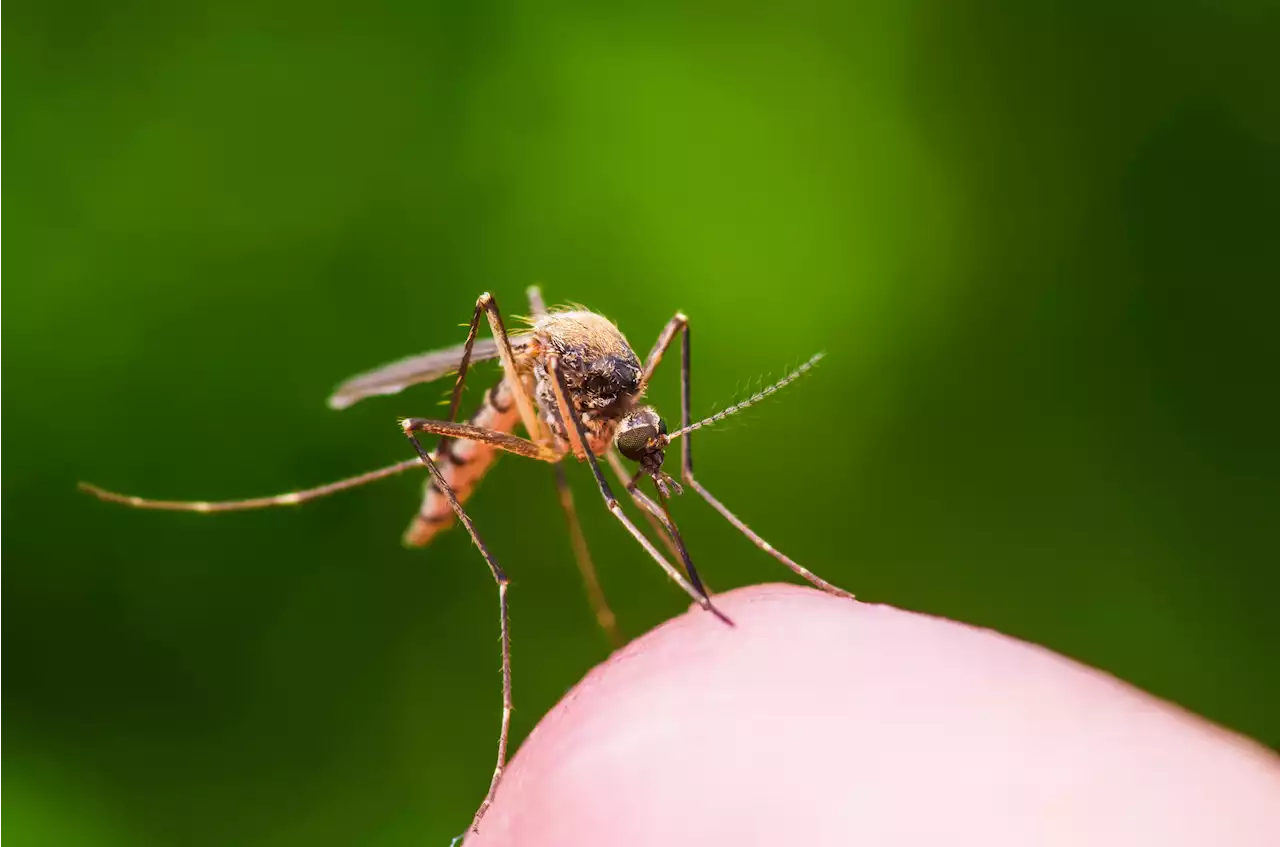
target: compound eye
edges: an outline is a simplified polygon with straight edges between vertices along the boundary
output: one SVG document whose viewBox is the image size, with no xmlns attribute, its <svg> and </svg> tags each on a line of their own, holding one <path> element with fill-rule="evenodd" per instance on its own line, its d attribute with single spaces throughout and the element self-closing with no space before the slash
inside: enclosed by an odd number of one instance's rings
<svg viewBox="0 0 1280 847">
<path fill-rule="evenodd" d="M 667 435 L 668 431 L 667 426 L 664 419 L 659 419 L 658 426 L 658 432 L 662 435 Z"/>
<path fill-rule="evenodd" d="M 640 461 L 646 453 L 650 441 L 657 437 L 657 431 L 652 425 L 641 425 L 628 430 L 620 431 L 616 440 L 616 446 L 623 456 L 633 461 Z"/>
</svg>

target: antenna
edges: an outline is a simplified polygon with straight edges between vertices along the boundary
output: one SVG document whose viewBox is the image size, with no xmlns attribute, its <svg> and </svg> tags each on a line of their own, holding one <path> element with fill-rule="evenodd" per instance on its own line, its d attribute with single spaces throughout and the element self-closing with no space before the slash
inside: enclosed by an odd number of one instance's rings
<svg viewBox="0 0 1280 847">
<path fill-rule="evenodd" d="M 798 379 L 812 369 L 825 354 L 820 352 L 816 354 L 803 364 L 772 385 L 757 392 L 748 398 L 709 417 L 677 430 L 665 436 L 665 442 L 669 443 L 679 437 L 706 426 L 714 424 L 765 399 Z"/>
</svg>

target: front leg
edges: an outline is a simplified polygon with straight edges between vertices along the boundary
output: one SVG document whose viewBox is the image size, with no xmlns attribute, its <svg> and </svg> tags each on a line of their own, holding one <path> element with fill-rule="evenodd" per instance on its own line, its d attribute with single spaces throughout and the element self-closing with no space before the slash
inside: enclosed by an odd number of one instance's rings
<svg viewBox="0 0 1280 847">
<path fill-rule="evenodd" d="M 724 622 L 732 626 L 732 622 L 716 608 L 705 592 L 690 582 L 678 569 L 665 559 L 653 544 L 625 514 L 603 475 L 595 455 L 589 450 L 582 450 L 593 473 L 607 508 L 668 575 L 674 581 L 702 608 L 714 614 Z M 552 354 L 548 356 L 547 367 L 559 411 L 565 423 L 571 442 L 576 449 L 587 443 L 586 433 L 580 417 L 569 400 L 569 390 L 566 384 L 558 355 Z M 683 559 L 692 579 L 696 581 L 696 572 L 692 568 L 692 564 L 685 553 Z"/>
<path fill-rule="evenodd" d="M 405 433 L 431 477 L 470 536 L 489 568 L 497 586 L 499 603 L 502 689 L 502 711 L 498 738 L 496 762 L 487 793 L 473 816 L 471 831 L 478 832 L 480 823 L 496 796 L 505 769 L 510 727 L 511 714 L 513 710 L 510 650 L 509 612 L 507 596 L 509 581 L 505 573 L 488 549 L 459 500 L 436 464 L 418 440 L 412 429 L 406 428 Z"/>
<path fill-rule="evenodd" d="M 501 450 L 541 461 L 554 463 L 560 461 L 563 454 L 553 449 L 509 433 L 457 422 L 415 418 L 405 418 L 399 422 L 404 433 L 423 432 L 438 434 L 445 438 L 472 440 L 492 445 Z"/>
<path fill-rule="evenodd" d="M 510 339 L 495 299 L 486 291 L 477 300 L 468 328 L 468 333 L 453 390 L 451 394 L 449 420 L 456 418 L 475 340 L 482 314 L 487 318 L 497 346 L 499 356 L 504 372 L 504 379 L 513 394 L 522 422 L 530 439 L 539 444 L 546 443 L 533 403 L 517 369 Z"/>
<path fill-rule="evenodd" d="M 691 397 L 691 338 L 688 319 L 681 313 L 677 313 L 664 329 L 646 363 L 645 374 L 646 383 L 677 334 L 682 334 L 681 379 L 681 426 L 683 442 L 681 446 L 681 469 L 683 482 L 694 490 L 728 521 L 758 547 L 772 556 L 793 572 L 821 590 L 843 598 L 854 599 L 854 595 L 825 581 L 778 550 L 756 533 L 709 492 L 694 476 L 691 442 L 692 438 Z"/>
<path fill-rule="evenodd" d="M 496 301 L 487 291 L 477 301 L 476 310 L 485 312 L 497 345 L 504 372 L 504 378 L 512 392 L 523 424 L 530 439 L 539 444 L 546 444 L 548 440 L 537 416 L 534 404 L 516 366 L 508 334 Z"/>
</svg>

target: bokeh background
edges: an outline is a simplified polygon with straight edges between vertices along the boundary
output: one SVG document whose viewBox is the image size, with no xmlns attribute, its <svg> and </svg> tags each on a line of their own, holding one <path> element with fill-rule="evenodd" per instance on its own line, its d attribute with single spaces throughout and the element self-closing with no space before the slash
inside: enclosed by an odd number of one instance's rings
<svg viewBox="0 0 1280 847">
<path fill-rule="evenodd" d="M 309 2 L 40 2 L 6 3 L 3 60 L 8 239 L 3 335 L 4 811 L 13 844 L 442 844 L 464 828 L 487 782 L 500 703 L 494 589 L 483 563 L 456 530 L 425 551 L 402 550 L 397 539 L 418 501 L 421 478 L 400 478 L 299 509 L 224 516 L 132 512 L 77 495 L 77 479 L 160 498 L 214 498 L 285 492 L 408 457 L 396 416 L 432 414 L 445 386 L 423 387 L 335 414 L 322 403 L 336 381 L 392 358 L 460 341 L 476 295 L 491 290 L 509 314 L 524 313 L 523 288 L 539 281 L 552 302 L 581 301 L 615 319 L 642 353 L 677 308 L 695 322 L 695 413 L 709 414 L 819 349 L 829 354 L 816 374 L 699 440 L 700 478 L 777 546 L 862 597 L 993 627 L 1079 658 L 1272 746 L 1280 742 L 1278 310 L 1280 191 L 1276 6 L 1264 3 L 1104 4 L 1057 3 L 735 4 L 374 4 L 335 11 Z M 472 501 L 475 519 L 512 576 L 517 741 L 608 649 L 582 594 L 547 467 L 505 457 Z M 585 467 L 569 467 L 605 588 L 631 637 L 684 609 L 687 603 L 600 507 Z M 708 582 L 720 589 L 789 576 L 689 494 L 674 509 Z M 652 395 L 671 420 L 678 415 L 677 370 L 668 366 Z"/>
</svg>

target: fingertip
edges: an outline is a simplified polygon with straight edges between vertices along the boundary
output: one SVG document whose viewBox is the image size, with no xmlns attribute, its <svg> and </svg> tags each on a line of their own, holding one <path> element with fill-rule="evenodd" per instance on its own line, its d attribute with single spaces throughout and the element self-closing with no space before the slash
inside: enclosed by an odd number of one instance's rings
<svg viewBox="0 0 1280 847">
<path fill-rule="evenodd" d="M 1062 840 L 1119 843 L 1109 835 L 1125 831 L 1148 843 L 1187 843 L 1187 832 L 1211 833 L 1220 843 L 1257 844 L 1280 832 L 1273 800 L 1280 790 L 1280 765 L 1259 747 L 1105 675 L 1045 650 L 987 630 L 789 585 L 764 585 L 716 595 L 716 603 L 737 625 L 729 628 L 697 606 L 638 639 L 594 669 L 543 719 L 515 756 L 492 808 L 469 844 L 647 844 L 848 843 L 855 835 L 869 843 L 1044 843 Z"/>
</svg>

